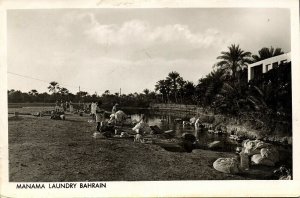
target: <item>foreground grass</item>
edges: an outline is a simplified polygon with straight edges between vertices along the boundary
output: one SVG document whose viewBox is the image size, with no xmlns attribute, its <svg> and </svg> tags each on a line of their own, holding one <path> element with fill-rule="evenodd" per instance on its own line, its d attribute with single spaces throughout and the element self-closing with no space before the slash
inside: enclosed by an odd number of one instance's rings
<svg viewBox="0 0 300 198">
<path fill-rule="evenodd" d="M 52 120 L 47 117 L 24 117 L 20 120 L 15 120 L 9 121 L 9 174 L 11 182 L 33 182 L 76 181 L 133 181 L 178 180 L 230 180 L 251 179 L 249 176 L 225 174 L 217 171 L 212 167 L 213 162 L 220 157 L 234 157 L 234 154 L 225 152 L 218 152 L 206 150 L 199 150 L 193 153 L 179 153 L 169 152 L 156 145 L 135 143 L 130 139 L 95 139 L 91 137 L 95 130 L 95 124 L 87 122 L 88 117 L 81 117 L 74 115 L 69 115 L 65 121 L 56 120 Z"/>
</svg>

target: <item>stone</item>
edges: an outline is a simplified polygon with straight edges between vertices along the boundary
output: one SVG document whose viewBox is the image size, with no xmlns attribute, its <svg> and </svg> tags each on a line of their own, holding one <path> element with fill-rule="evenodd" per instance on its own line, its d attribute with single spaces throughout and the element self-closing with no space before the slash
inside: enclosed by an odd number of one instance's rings
<svg viewBox="0 0 300 198">
<path fill-rule="evenodd" d="M 234 158 L 219 158 L 213 163 L 213 167 L 218 171 L 225 173 L 232 174 L 236 174 L 240 172 L 239 169 L 239 162 Z"/>
<path fill-rule="evenodd" d="M 181 137 L 182 139 L 187 141 L 194 142 L 196 141 L 196 137 L 192 134 L 188 133 L 183 133 Z"/>
</svg>

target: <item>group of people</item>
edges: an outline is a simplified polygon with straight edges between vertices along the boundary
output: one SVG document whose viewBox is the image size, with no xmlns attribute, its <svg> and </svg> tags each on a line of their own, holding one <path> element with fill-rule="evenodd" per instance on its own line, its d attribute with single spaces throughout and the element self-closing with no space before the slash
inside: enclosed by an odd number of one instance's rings
<svg viewBox="0 0 300 198">
<path fill-rule="evenodd" d="M 92 102 L 90 106 L 92 119 L 97 123 L 96 130 L 99 131 L 101 130 L 99 129 L 103 126 L 105 119 L 105 115 L 106 111 L 105 110 L 101 108 L 102 102 L 100 101 L 96 102 Z M 117 112 L 117 108 L 118 104 L 116 102 L 112 109 L 112 114 L 110 115 L 115 115 Z M 116 124 L 115 122 L 114 124 Z"/>
<path fill-rule="evenodd" d="M 123 111 L 118 109 L 118 105 L 116 102 L 112 108 L 111 112 L 106 111 L 102 108 L 101 107 L 102 103 L 103 102 L 100 101 L 96 102 L 92 102 L 90 106 L 91 114 L 91 115 L 93 119 L 96 123 L 96 128 L 97 132 L 103 132 L 105 133 L 102 134 L 108 135 L 108 133 L 104 132 L 108 131 L 114 130 L 115 127 L 116 126 L 131 125 L 135 123 L 135 125 L 132 129 L 132 133 L 133 131 L 135 134 L 134 138 L 135 137 L 134 141 L 137 142 L 143 142 L 145 138 L 143 138 L 145 134 L 151 134 L 152 130 L 147 123 L 147 121 L 145 115 L 141 115 L 141 117 L 139 121 L 135 122 L 133 122 L 131 120 Z M 129 134 L 126 132 L 120 132 L 119 130 L 120 134 L 120 137 L 124 136 L 125 137 Z M 110 114 L 109 119 L 108 121 L 104 121 L 106 117 L 105 114 Z M 114 131 L 115 135 L 119 135 L 118 131 L 116 129 L 115 131 Z"/>
<path fill-rule="evenodd" d="M 63 112 L 67 111 L 68 108 L 71 113 L 73 110 L 73 105 L 71 101 L 67 102 L 69 101 L 63 102 L 62 100 L 60 101 L 56 101 L 55 104 L 55 111 L 58 112 Z"/>
</svg>

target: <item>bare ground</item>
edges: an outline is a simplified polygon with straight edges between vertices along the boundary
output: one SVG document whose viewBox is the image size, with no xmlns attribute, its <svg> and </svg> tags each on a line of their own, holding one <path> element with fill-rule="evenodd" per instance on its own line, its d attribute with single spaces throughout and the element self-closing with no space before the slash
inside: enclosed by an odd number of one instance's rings
<svg viewBox="0 0 300 198">
<path fill-rule="evenodd" d="M 178 180 L 230 180 L 253 179 L 265 179 L 265 176 L 255 175 L 236 175 L 226 174 L 216 171 L 212 166 L 213 162 L 220 157 L 234 157 L 234 154 L 226 152 L 218 152 L 206 150 L 198 150 L 194 153 L 183 153 L 169 152 L 156 145 L 148 144 L 134 143 L 132 139 L 123 139 L 107 138 L 95 139 L 92 136 L 95 130 L 95 123 L 87 123 L 88 117 L 80 117 L 76 115 L 67 115 L 67 120 L 63 121 L 59 120 L 52 120 L 48 117 L 23 117 L 20 119 L 11 119 L 9 122 L 9 176 L 11 182 L 52 182 L 75 181 L 133 181 Z"/>
</svg>

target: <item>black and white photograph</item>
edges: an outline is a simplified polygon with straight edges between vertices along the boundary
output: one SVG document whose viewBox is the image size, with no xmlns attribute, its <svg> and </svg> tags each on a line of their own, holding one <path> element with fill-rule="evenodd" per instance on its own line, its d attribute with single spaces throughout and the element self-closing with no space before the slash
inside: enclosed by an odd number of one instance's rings
<svg viewBox="0 0 300 198">
<path fill-rule="evenodd" d="M 16 191 L 39 189 L 56 190 L 66 188 L 79 188 L 83 190 L 107 189 L 111 182 L 183 182 L 192 181 L 196 182 L 219 181 L 229 184 L 229 179 L 235 182 L 260 181 L 295 180 L 295 128 L 295 102 L 299 102 L 294 92 L 298 85 L 294 84 L 295 51 L 299 47 L 294 45 L 292 9 L 288 6 L 245 6 L 241 7 L 227 6 L 185 6 L 154 6 L 132 7 L 120 1 L 117 7 L 101 7 L 101 0 L 96 7 L 5 9 L 5 43 L 6 59 L 3 71 L 6 77 L 5 91 L 5 116 L 7 127 L 7 160 L 1 161 L 7 165 L 7 183 L 13 183 Z M 181 194 L 180 196 L 198 196 L 202 194 Z M 300 3 L 292 0 L 285 3 L 296 4 Z M 134 192 L 129 196 L 144 196 Z M 167 194 L 153 194 L 159 196 Z"/>
</svg>

